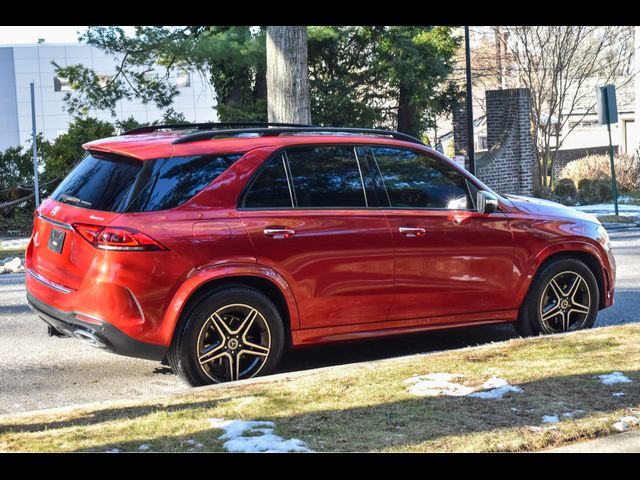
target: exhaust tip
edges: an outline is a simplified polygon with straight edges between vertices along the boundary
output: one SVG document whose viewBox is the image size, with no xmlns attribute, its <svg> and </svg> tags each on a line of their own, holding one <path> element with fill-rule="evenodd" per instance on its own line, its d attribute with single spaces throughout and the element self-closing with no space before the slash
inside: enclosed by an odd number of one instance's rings
<svg viewBox="0 0 640 480">
<path fill-rule="evenodd" d="M 98 337 L 90 332 L 84 330 L 76 329 L 74 332 L 74 337 L 93 347 L 98 348 L 104 349 L 108 349 L 107 344 Z"/>
</svg>

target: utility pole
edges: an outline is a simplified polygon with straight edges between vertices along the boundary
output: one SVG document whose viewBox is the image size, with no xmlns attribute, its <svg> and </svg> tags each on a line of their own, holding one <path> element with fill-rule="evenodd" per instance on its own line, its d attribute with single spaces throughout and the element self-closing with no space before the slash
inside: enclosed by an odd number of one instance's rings
<svg viewBox="0 0 640 480">
<path fill-rule="evenodd" d="M 475 175 L 475 165 L 474 142 L 473 106 L 472 101 L 473 103 L 471 77 L 471 60 L 470 53 L 469 26 L 464 26 L 465 36 L 465 46 L 466 68 L 466 100 L 468 128 L 468 156 L 469 172 Z"/>
<path fill-rule="evenodd" d="M 35 95 L 34 84 L 33 80 L 30 84 L 31 100 L 32 124 L 32 140 L 33 156 L 34 178 L 35 205 L 37 209 L 40 203 L 39 192 L 39 178 L 38 169 L 37 152 L 36 129 Z"/>
</svg>

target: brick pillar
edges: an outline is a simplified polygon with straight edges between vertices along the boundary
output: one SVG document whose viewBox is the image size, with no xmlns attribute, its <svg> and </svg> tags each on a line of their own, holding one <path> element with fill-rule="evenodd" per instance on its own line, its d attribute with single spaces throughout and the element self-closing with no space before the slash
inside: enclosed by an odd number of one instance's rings
<svg viewBox="0 0 640 480">
<path fill-rule="evenodd" d="M 531 126 L 529 106 L 529 90 L 524 88 L 486 91 L 487 133 L 488 152 L 478 164 L 477 172 L 479 178 L 500 193 L 507 193 L 529 195 L 533 194 L 533 180 L 536 166 L 535 153 L 531 132 Z"/>
<path fill-rule="evenodd" d="M 465 157 L 465 161 L 468 157 L 468 116 L 466 106 L 466 100 L 463 99 L 453 107 L 452 113 L 452 117 L 454 141 L 454 153 L 456 156 L 460 155 Z"/>
</svg>

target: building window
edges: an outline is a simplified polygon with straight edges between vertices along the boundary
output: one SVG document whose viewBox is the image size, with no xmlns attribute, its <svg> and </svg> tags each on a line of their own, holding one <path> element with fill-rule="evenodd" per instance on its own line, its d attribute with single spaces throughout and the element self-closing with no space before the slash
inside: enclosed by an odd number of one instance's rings
<svg viewBox="0 0 640 480">
<path fill-rule="evenodd" d="M 143 73 L 143 77 L 144 81 L 149 82 L 154 82 L 158 80 L 159 76 L 158 72 L 148 71 Z"/>
<path fill-rule="evenodd" d="M 65 92 L 72 91 L 73 89 L 68 79 L 59 77 L 55 76 L 57 77 L 54 77 L 54 90 L 57 92 Z"/>
<path fill-rule="evenodd" d="M 190 72 L 189 72 L 185 70 L 179 70 L 177 74 L 176 84 L 179 88 L 183 88 L 190 87 Z"/>
<path fill-rule="evenodd" d="M 587 119 L 589 120 L 573 121 L 569 121 L 569 128 L 572 129 L 587 130 L 597 128 L 600 126 L 597 119 Z"/>
</svg>

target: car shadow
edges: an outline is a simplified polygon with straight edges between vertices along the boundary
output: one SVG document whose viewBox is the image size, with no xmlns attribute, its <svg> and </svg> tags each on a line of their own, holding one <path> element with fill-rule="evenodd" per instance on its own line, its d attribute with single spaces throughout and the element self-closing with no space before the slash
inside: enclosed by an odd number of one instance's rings
<svg viewBox="0 0 640 480">
<path fill-rule="evenodd" d="M 474 346 L 503 341 L 518 337 L 516 332 L 512 325 L 508 324 L 480 326 L 467 327 L 413 334 L 400 335 L 378 339 L 367 339 L 326 345 L 314 346 L 292 349 L 286 351 L 280 364 L 274 373 L 290 372 L 337 365 L 393 358 L 394 357 Z"/>
</svg>

